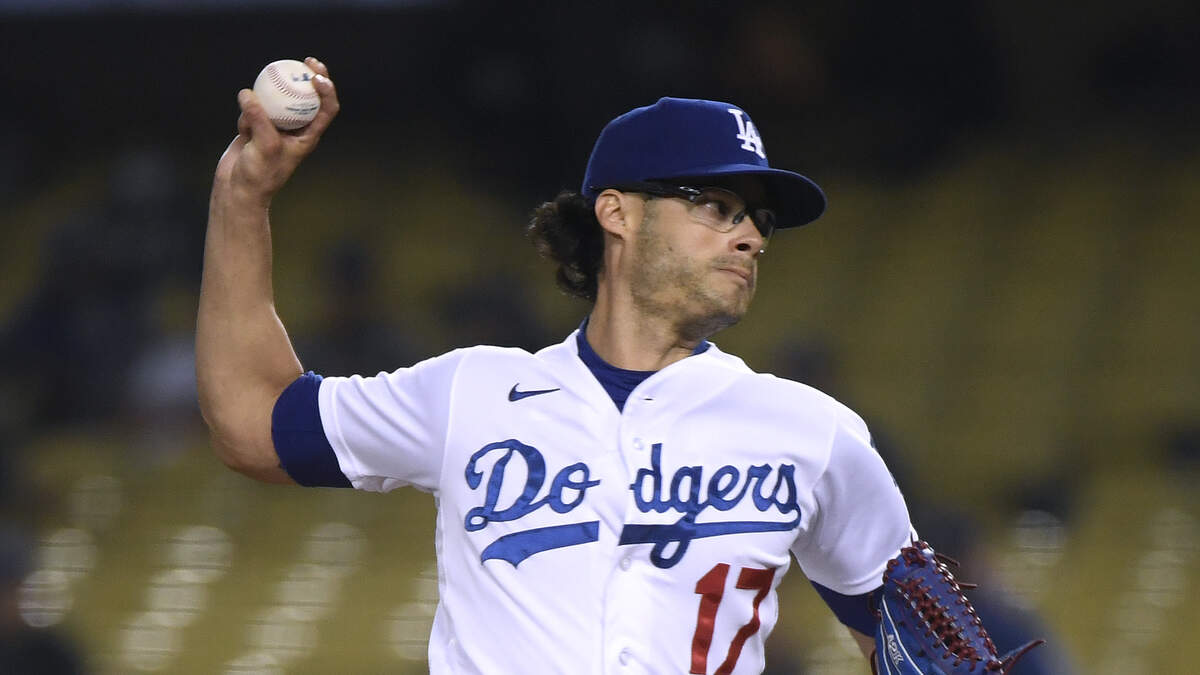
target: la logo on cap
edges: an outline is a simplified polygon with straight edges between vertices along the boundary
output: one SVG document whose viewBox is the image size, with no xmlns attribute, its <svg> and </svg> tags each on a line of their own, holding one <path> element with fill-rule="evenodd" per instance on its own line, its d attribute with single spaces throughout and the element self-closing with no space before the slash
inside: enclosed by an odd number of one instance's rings
<svg viewBox="0 0 1200 675">
<path fill-rule="evenodd" d="M 741 148 L 754 152 L 762 159 L 766 159 L 765 151 L 761 137 L 752 121 L 744 117 L 744 112 L 736 108 L 729 108 L 728 110 L 734 117 L 738 126 L 739 133 L 735 135 L 738 140 L 742 141 Z"/>
</svg>

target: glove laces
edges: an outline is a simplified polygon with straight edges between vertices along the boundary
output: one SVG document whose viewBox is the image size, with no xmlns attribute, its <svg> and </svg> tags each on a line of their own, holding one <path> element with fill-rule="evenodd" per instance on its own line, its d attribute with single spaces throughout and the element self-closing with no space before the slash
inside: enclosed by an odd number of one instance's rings
<svg viewBox="0 0 1200 675">
<path fill-rule="evenodd" d="M 944 650 L 939 657 L 944 660 L 952 659 L 955 667 L 969 660 L 968 671 L 973 672 L 978 664 L 984 671 L 1003 675 L 1009 672 L 1021 657 L 1036 646 L 1043 644 L 1045 640 L 1034 640 L 1011 652 L 1002 659 L 997 657 L 997 650 L 974 608 L 961 591 L 974 588 L 975 584 L 959 583 L 950 571 L 950 566 L 959 567 L 957 560 L 933 551 L 926 542 L 918 541 L 900 553 L 904 561 L 908 566 L 932 567 L 944 586 L 936 591 L 918 576 L 904 581 L 890 578 L 890 572 L 900 564 L 895 559 L 888 563 L 888 580 L 897 585 L 908 599 L 914 612 L 924 625 L 926 638 L 936 638 Z M 922 551 L 932 551 L 932 557 Z"/>
</svg>

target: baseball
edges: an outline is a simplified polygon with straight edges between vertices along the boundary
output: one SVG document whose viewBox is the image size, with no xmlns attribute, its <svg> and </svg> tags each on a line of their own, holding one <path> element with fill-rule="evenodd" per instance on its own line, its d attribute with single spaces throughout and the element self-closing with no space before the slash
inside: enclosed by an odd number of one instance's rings
<svg viewBox="0 0 1200 675">
<path fill-rule="evenodd" d="M 294 130 L 305 126 L 314 119 L 320 107 L 320 100 L 311 80 L 316 75 L 305 63 L 294 60 L 280 60 L 269 64 L 258 75 L 253 86 L 253 90 L 273 123 L 279 130 Z"/>
</svg>

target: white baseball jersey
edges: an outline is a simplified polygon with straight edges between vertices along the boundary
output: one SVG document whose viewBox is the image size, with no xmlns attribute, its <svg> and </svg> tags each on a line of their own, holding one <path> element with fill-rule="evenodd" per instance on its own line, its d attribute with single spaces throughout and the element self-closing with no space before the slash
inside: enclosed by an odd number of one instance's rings
<svg viewBox="0 0 1200 675">
<path fill-rule="evenodd" d="M 750 370 L 742 360 L 712 347 L 654 373 L 634 389 L 621 412 L 580 358 L 575 335 L 534 355 L 519 349 L 484 347 L 461 349 L 379 377 L 325 378 L 318 391 L 321 423 L 342 472 L 355 488 L 380 492 L 407 484 L 434 493 L 438 506 L 436 537 L 440 598 L 429 647 L 431 673 L 760 673 L 764 667 L 764 643 L 777 619 L 776 589 L 794 556 L 808 579 L 844 595 L 863 594 L 879 586 L 885 564 L 914 535 L 901 493 L 873 447 L 865 423 L 844 405 L 810 387 Z"/>
</svg>

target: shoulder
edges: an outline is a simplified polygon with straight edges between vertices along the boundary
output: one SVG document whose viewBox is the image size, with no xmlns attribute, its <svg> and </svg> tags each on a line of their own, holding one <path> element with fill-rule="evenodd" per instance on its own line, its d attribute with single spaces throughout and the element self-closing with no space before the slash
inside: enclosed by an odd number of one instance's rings
<svg viewBox="0 0 1200 675">
<path fill-rule="evenodd" d="M 464 362 L 478 363 L 491 362 L 497 363 L 516 362 L 526 362 L 535 358 L 533 354 L 523 349 L 515 347 L 503 347 L 488 345 L 478 345 L 476 346 L 460 348 L 447 353 L 443 356 L 453 356 Z"/>
<path fill-rule="evenodd" d="M 866 434 L 867 426 L 863 418 L 847 405 L 830 395 L 816 388 L 803 383 L 764 373 L 755 373 L 754 378 L 757 386 L 762 388 L 770 396 L 795 409 L 809 409 L 815 411 L 837 427 Z"/>
<path fill-rule="evenodd" d="M 494 365 L 502 365 L 508 363 L 526 363 L 535 357 L 521 348 L 501 347 L 486 345 L 475 346 L 458 348 L 440 355 L 429 358 L 414 365 L 413 368 L 438 367 L 460 368 L 466 366 L 477 369 Z"/>
<path fill-rule="evenodd" d="M 802 409 L 811 410 L 825 417 L 845 423 L 854 424 L 864 424 L 861 417 L 848 406 L 830 395 L 812 386 L 768 373 L 755 372 L 748 369 L 734 381 L 733 385 L 738 396 L 745 396 L 761 404 L 775 408 Z"/>
<path fill-rule="evenodd" d="M 842 410 L 850 410 L 845 405 L 826 393 L 812 386 L 768 373 L 761 373 L 752 371 L 739 378 L 739 385 L 759 391 L 761 396 L 780 398 L 791 404 L 800 404 L 816 407 L 831 413 Z"/>
<path fill-rule="evenodd" d="M 770 416 L 812 429 L 816 428 L 823 429 L 831 437 L 840 433 L 864 439 L 869 443 L 870 436 L 865 420 L 851 408 L 832 396 L 812 386 L 768 373 L 757 372 L 751 369 L 739 358 L 728 354 L 718 353 L 717 367 L 733 368 L 738 371 L 725 393 L 752 408 L 766 413 Z"/>
<path fill-rule="evenodd" d="M 443 377 L 455 383 L 479 386 L 499 380 L 519 379 L 537 373 L 543 373 L 554 369 L 540 357 L 521 348 L 481 345 L 457 349 L 413 366 L 413 370 L 421 371 Z"/>
<path fill-rule="evenodd" d="M 451 383 L 465 373 L 472 373 L 477 377 L 506 369 L 506 364 L 527 363 L 535 357 L 522 349 L 481 345 L 455 349 L 391 371 L 382 371 L 371 377 L 361 375 L 324 377 L 321 383 L 322 390 L 340 388 L 344 384 L 350 384 L 357 388 L 370 388 L 375 385 L 390 387 L 405 387 L 420 383 L 431 384 L 437 382 Z"/>
</svg>

